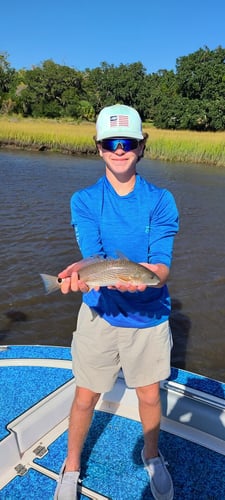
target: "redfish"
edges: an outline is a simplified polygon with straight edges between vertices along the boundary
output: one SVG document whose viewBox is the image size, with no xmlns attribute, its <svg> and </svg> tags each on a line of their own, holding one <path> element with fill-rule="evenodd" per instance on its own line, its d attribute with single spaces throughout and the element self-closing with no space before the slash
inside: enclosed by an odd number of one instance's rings
<svg viewBox="0 0 225 500">
<path fill-rule="evenodd" d="M 79 278 L 82 281 L 86 283 L 90 290 L 96 287 L 103 287 L 114 286 L 119 283 L 124 284 L 130 283 L 136 286 L 143 284 L 147 286 L 157 286 L 160 282 L 159 277 L 153 272 L 142 265 L 125 258 L 115 259 L 104 259 L 100 257 L 98 258 L 90 258 L 84 259 L 76 263 L 73 270 L 78 272 Z M 56 276 L 45 274 L 40 274 L 43 281 L 46 292 L 48 294 L 60 289 L 63 279 Z"/>
</svg>

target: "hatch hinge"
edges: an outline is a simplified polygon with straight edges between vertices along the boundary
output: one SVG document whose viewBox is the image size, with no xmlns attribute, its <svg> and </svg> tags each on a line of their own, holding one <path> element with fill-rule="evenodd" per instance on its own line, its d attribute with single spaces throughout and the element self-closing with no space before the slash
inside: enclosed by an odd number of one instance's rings
<svg viewBox="0 0 225 500">
<path fill-rule="evenodd" d="M 45 456 L 48 452 L 48 449 L 44 446 L 40 445 L 38 446 L 33 451 L 33 452 L 37 457 L 41 457 Z"/>
<path fill-rule="evenodd" d="M 16 471 L 18 475 L 23 476 L 27 473 L 28 469 L 22 464 L 18 464 L 15 468 Z"/>
</svg>

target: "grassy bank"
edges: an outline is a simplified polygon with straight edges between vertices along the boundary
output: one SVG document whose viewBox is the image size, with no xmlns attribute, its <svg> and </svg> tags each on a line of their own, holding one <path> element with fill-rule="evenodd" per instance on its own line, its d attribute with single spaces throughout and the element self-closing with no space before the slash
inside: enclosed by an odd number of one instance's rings
<svg viewBox="0 0 225 500">
<path fill-rule="evenodd" d="M 71 154 L 95 154 L 95 145 L 93 139 L 95 132 L 95 128 L 94 124 L 86 123 L 78 124 L 70 122 L 62 122 L 51 120 L 8 118 L 1 117 L 0 122 L 0 147 L 15 147 L 23 149 L 49 150 Z M 149 158 L 177 162 L 183 162 L 213 164 L 219 166 L 225 166 L 225 132 L 219 132 L 215 133 L 207 132 L 173 131 L 156 129 L 145 123 L 144 129 L 149 135 L 145 156 Z"/>
</svg>

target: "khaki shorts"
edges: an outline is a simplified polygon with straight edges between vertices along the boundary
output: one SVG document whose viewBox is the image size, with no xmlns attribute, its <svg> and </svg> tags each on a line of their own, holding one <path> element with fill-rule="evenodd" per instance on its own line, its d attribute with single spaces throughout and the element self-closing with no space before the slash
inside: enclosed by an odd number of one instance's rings
<svg viewBox="0 0 225 500">
<path fill-rule="evenodd" d="M 89 389 L 98 393 L 107 392 L 111 390 L 117 378 L 119 372 L 122 367 L 126 383 L 130 387 L 140 387 L 155 383 L 165 379 L 170 375 L 170 356 L 172 344 L 172 338 L 168 321 L 154 327 L 141 329 L 133 328 L 114 327 L 99 316 L 85 304 L 82 304 L 78 317 L 77 328 L 74 334 L 71 348 L 73 363 L 73 370 L 76 380 L 77 386 Z"/>
</svg>

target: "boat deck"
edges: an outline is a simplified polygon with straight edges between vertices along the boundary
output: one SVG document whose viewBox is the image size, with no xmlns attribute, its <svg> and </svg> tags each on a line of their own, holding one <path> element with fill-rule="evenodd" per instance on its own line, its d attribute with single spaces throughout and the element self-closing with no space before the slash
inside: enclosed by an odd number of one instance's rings
<svg viewBox="0 0 225 500">
<path fill-rule="evenodd" d="M 10 346 L 0 352 L 1 385 L 0 456 L 0 500 L 20 500 L 41 498 L 48 500 L 53 498 L 57 476 L 66 454 L 67 443 L 68 414 L 75 385 L 71 370 L 70 348 L 35 346 Z M 206 430 L 199 431 L 198 440 L 189 423 L 195 417 L 192 410 L 192 417 L 179 409 L 180 398 L 176 400 L 180 422 L 174 421 L 171 430 L 165 417 L 160 434 L 160 448 L 169 463 L 169 470 L 174 480 L 175 500 L 221 500 L 225 495 L 225 405 L 223 406 L 225 394 L 225 384 L 179 370 L 173 369 L 170 382 L 194 390 L 194 404 L 198 405 L 199 387 L 207 397 L 211 393 L 216 411 L 216 420 L 211 422 L 211 413 L 208 419 L 215 431 L 211 449 L 200 444 L 201 440 L 205 444 Z M 82 454 L 81 483 L 78 499 L 83 500 L 87 498 L 121 500 L 146 500 L 151 498 L 147 473 L 143 467 L 140 456 L 143 443 L 141 424 L 136 418 L 136 408 L 129 419 L 118 412 L 118 405 L 112 397 L 112 404 L 103 398 L 95 412 L 90 431 Z M 184 426 L 184 432 L 180 430 L 180 425 Z M 131 393 L 128 393 L 128 407 Z"/>
</svg>

